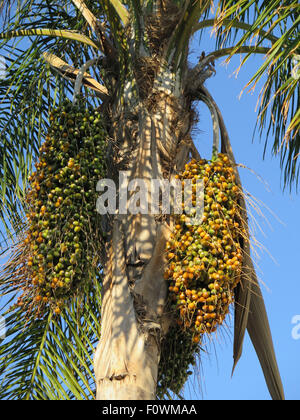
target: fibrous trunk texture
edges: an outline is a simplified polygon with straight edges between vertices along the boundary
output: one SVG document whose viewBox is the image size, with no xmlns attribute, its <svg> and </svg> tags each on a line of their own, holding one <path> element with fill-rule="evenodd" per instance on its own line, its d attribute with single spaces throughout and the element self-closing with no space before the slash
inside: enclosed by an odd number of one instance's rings
<svg viewBox="0 0 300 420">
<path fill-rule="evenodd" d="M 166 283 L 163 277 L 164 267 L 164 251 L 170 228 L 168 222 L 158 215 L 152 215 L 149 207 L 149 214 L 119 214 L 113 217 L 113 226 L 107 252 L 107 259 L 103 289 L 102 316 L 101 324 L 102 330 L 101 339 L 97 349 L 94 362 L 97 382 L 97 399 L 102 400 L 155 400 L 161 338 L 169 322 L 163 311 L 166 301 Z M 151 205 L 151 180 L 156 179 L 171 178 L 175 171 L 185 164 L 189 155 L 190 147 L 189 131 L 192 115 L 174 95 L 162 88 L 155 91 L 155 99 L 150 107 L 141 102 L 136 108 L 136 115 L 129 120 L 123 119 L 118 125 L 114 134 L 117 142 L 123 145 L 117 166 L 127 169 L 128 181 L 142 179 L 148 187 L 147 203 Z"/>
</svg>

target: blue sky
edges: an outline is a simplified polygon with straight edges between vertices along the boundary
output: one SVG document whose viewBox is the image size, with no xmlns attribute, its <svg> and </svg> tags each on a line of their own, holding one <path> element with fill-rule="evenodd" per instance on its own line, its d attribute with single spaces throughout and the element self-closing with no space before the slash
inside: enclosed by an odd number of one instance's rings
<svg viewBox="0 0 300 420">
<path fill-rule="evenodd" d="M 279 158 L 272 157 L 270 147 L 263 161 L 264 139 L 256 135 L 253 142 L 253 132 L 257 116 L 255 110 L 259 92 L 259 85 L 253 94 L 244 92 L 240 99 L 240 93 L 263 59 L 261 56 L 249 60 L 246 67 L 241 70 L 236 79 L 234 72 L 240 64 L 240 56 L 236 56 L 229 65 L 224 65 L 223 58 L 216 63 L 217 74 L 205 84 L 219 105 L 228 129 L 237 162 L 244 165 L 250 169 L 239 169 L 244 188 L 261 203 L 260 208 L 266 218 L 254 213 L 261 230 L 256 229 L 255 236 L 265 249 L 257 249 L 259 256 L 257 260 L 258 272 L 269 318 L 275 348 L 287 400 L 300 400 L 300 365 L 299 361 L 300 347 L 300 339 L 293 338 L 292 331 L 300 333 L 297 324 L 292 324 L 293 317 L 300 315 L 299 257 L 299 222 L 300 198 L 294 190 L 291 195 L 288 190 L 283 193 Z M 266 400 L 270 398 L 258 360 L 248 335 L 246 335 L 242 358 L 239 362 L 231 379 L 232 362 L 233 322 L 228 321 L 230 325 L 215 337 L 206 354 L 202 354 L 201 365 L 198 378 L 193 377 L 185 389 L 185 397 L 191 399 L 227 400 L 231 399 L 240 400 Z M 197 108 L 199 115 L 199 122 L 194 134 L 194 138 L 197 148 L 204 157 L 209 158 L 211 153 L 212 137 L 212 127 L 210 115 L 204 104 L 200 104 Z M 202 50 L 208 53 L 214 50 L 214 41 L 208 36 L 202 39 L 200 45 L 196 36 L 192 44 L 190 62 L 195 65 Z"/>
</svg>

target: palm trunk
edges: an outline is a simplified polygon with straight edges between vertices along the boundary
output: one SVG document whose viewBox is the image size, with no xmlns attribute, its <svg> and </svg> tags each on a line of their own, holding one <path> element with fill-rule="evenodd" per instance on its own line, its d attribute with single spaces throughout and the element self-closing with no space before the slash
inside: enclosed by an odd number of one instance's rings
<svg viewBox="0 0 300 420">
<path fill-rule="evenodd" d="M 159 360 L 159 333 L 160 325 L 154 321 L 142 319 L 144 306 L 140 295 L 135 296 L 130 284 L 133 280 L 128 277 L 128 269 L 126 265 L 124 248 L 124 226 L 122 220 L 115 219 L 105 276 L 102 315 L 102 337 L 95 358 L 95 366 L 97 381 L 97 399 L 104 400 L 133 400 L 143 399 L 150 400 L 155 398 L 157 371 Z M 153 273 L 160 281 L 159 273 Z"/>
<path fill-rule="evenodd" d="M 164 308 L 166 301 L 166 283 L 163 277 L 164 267 L 164 249 L 170 229 L 169 225 L 153 215 L 128 215 L 115 216 L 108 249 L 103 290 L 102 317 L 101 325 L 102 329 L 101 339 L 98 345 L 94 361 L 97 385 L 97 399 L 104 400 L 150 400 L 155 399 L 161 340 L 167 329 L 168 320 L 164 313 Z M 182 167 L 188 159 L 191 142 L 189 136 L 189 131 L 192 115 L 190 111 L 186 112 L 176 98 L 163 92 L 158 92 L 156 99 L 156 107 L 150 111 L 143 106 L 138 107 L 135 127 L 133 129 L 133 117 L 122 126 L 130 127 L 129 132 L 136 133 L 135 141 L 128 139 L 128 131 L 120 129 L 120 123 L 116 134 L 118 143 L 136 145 L 130 151 L 130 161 L 126 166 L 130 179 L 143 179 L 148 185 L 148 203 L 150 203 L 150 183 L 152 179 L 170 178 L 173 172 Z M 127 136 L 121 137 L 125 131 Z"/>
</svg>

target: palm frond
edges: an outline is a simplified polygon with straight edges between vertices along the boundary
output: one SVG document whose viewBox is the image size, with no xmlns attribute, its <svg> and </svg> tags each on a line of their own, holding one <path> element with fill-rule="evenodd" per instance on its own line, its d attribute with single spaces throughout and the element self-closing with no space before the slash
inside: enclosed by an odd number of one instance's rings
<svg viewBox="0 0 300 420">
<path fill-rule="evenodd" d="M 280 375 L 276 359 L 272 337 L 263 297 L 259 283 L 253 268 L 252 275 L 252 292 L 250 302 L 247 329 L 254 348 L 259 359 L 270 394 L 274 400 L 285 400 L 284 392 Z"/>
<path fill-rule="evenodd" d="M 299 172 L 298 158 L 300 145 L 299 130 L 300 126 L 299 109 L 299 85 L 293 74 L 294 58 L 300 52 L 300 39 L 299 35 L 300 17 L 300 6 L 298 1 L 290 0 L 269 2 L 265 0 L 248 1 L 242 0 L 223 0 L 219 2 L 215 23 L 218 48 L 228 45 L 232 40 L 232 34 L 236 42 L 229 58 L 240 48 L 255 42 L 255 48 L 263 47 L 266 42 L 271 43 L 269 50 L 262 65 L 250 79 L 246 87 L 253 89 L 264 77 L 263 87 L 260 96 L 259 111 L 257 125 L 260 135 L 266 138 L 266 147 L 270 136 L 273 140 L 272 150 L 275 155 L 280 155 L 281 164 L 284 176 L 284 186 L 298 180 Z M 242 67 L 252 55 L 250 52 L 241 62 Z"/>
<path fill-rule="evenodd" d="M 125 26 L 128 24 L 129 20 L 129 13 L 122 1 L 118 0 L 106 0 L 113 6 L 119 17 L 124 26 Z"/>
<path fill-rule="evenodd" d="M 82 296 L 75 297 L 64 310 L 60 316 L 54 316 L 51 311 L 42 319 L 27 319 L 26 314 L 16 305 L 0 313 L 5 317 L 6 327 L 6 337 L 0 348 L 0 398 L 7 400 L 73 400 L 90 400 L 95 398 L 93 366 L 93 356 L 96 344 L 100 336 L 101 285 L 95 282 L 89 292 Z M 1 291 L 5 293 L 5 283 L 0 284 Z"/>
<path fill-rule="evenodd" d="M 43 56 L 46 62 L 63 77 L 74 82 L 75 82 L 79 72 L 79 69 L 76 69 L 68 64 L 64 61 L 55 55 L 50 53 L 44 52 Z M 106 87 L 102 85 L 93 78 L 86 72 L 83 76 L 83 84 L 87 87 L 92 89 L 98 94 L 101 99 L 107 98 L 108 94 Z"/>
<path fill-rule="evenodd" d="M 226 26 L 228 32 L 229 27 L 231 30 L 232 28 L 237 29 L 248 31 L 251 30 L 251 25 L 245 22 L 243 22 L 227 19 L 223 19 L 218 23 L 219 31 L 221 26 Z M 216 20 L 214 19 L 206 19 L 199 22 L 197 24 L 194 28 L 194 32 L 201 30 L 205 28 L 214 28 L 215 30 Z M 271 41 L 273 43 L 277 41 L 278 39 L 277 37 L 273 35 L 266 31 L 260 30 L 258 30 L 258 34 L 263 36 L 267 39 Z M 229 36 L 230 34 L 228 33 L 225 35 Z"/>
<path fill-rule="evenodd" d="M 248 54 L 248 56 L 251 54 L 261 54 L 266 55 L 270 52 L 270 48 L 263 47 L 249 46 L 242 46 L 237 49 L 234 45 L 233 47 L 222 48 L 213 52 L 206 56 L 207 59 L 211 57 L 213 59 L 218 59 L 226 56 L 230 56 L 233 54 Z"/>
<path fill-rule="evenodd" d="M 97 32 L 97 28 L 98 24 L 97 25 L 97 20 L 96 16 L 92 13 L 83 0 L 72 0 L 72 1 L 82 14 L 85 19 L 91 28 L 94 32 Z"/>
<path fill-rule="evenodd" d="M 0 39 L 4 39 L 8 40 L 12 38 L 23 37 L 28 36 L 26 37 L 37 36 L 43 36 L 68 39 L 88 45 L 94 47 L 97 51 L 98 46 L 90 39 L 86 36 L 75 31 L 71 31 L 58 29 L 53 29 L 44 28 L 40 29 L 22 29 L 14 31 L 10 31 L 5 33 L 0 33 Z"/>
</svg>

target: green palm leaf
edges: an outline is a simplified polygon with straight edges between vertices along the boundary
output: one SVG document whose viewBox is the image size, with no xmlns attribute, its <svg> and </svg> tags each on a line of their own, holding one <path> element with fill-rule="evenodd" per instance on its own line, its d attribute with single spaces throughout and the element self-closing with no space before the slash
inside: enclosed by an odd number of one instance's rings
<svg viewBox="0 0 300 420">
<path fill-rule="evenodd" d="M 266 1 L 223 0 L 219 2 L 219 7 L 216 14 L 217 46 L 224 46 L 231 42 L 232 34 L 237 41 L 231 53 L 231 57 L 241 47 L 251 43 L 255 36 L 255 47 L 263 46 L 267 42 L 271 42 L 270 49 L 263 63 L 254 75 L 249 80 L 248 87 L 253 87 L 266 75 L 260 99 L 259 114 L 257 126 L 261 136 L 266 135 L 266 145 L 271 135 L 273 139 L 272 149 L 274 154 L 280 155 L 282 168 L 284 169 L 284 185 L 298 180 L 299 172 L 298 158 L 300 142 L 299 131 L 300 126 L 299 109 L 299 82 L 293 78 L 293 60 L 300 50 L 299 28 L 300 24 L 300 9 L 299 2 L 291 0 L 270 2 Z M 249 53 L 242 61 L 243 66 L 253 53 Z"/>
<path fill-rule="evenodd" d="M 6 321 L 7 336 L 0 348 L 0 399 L 6 399 L 69 400 L 73 399 L 80 400 L 94 399 L 93 354 L 100 335 L 101 286 L 95 282 L 93 286 L 85 296 L 76 297 L 65 309 L 60 317 L 54 317 L 51 312 L 41 320 L 26 319 L 26 315 L 17 307 L 13 307 L 2 313 Z M 5 283 L 1 282 L 0 287 L 2 291 Z"/>
<path fill-rule="evenodd" d="M 119 0 L 109 0 L 109 1 L 116 11 L 120 18 L 124 26 L 125 26 L 128 24 L 129 18 L 129 13 L 123 3 Z"/>
<path fill-rule="evenodd" d="M 68 39 L 74 41 L 80 42 L 93 47 L 97 50 L 98 46 L 90 39 L 84 35 L 81 34 L 75 31 L 71 31 L 58 29 L 53 29 L 44 28 L 40 29 L 31 29 L 12 31 L 0 34 L 0 39 L 8 39 L 27 36 L 44 36 L 51 37 Z"/>
</svg>

